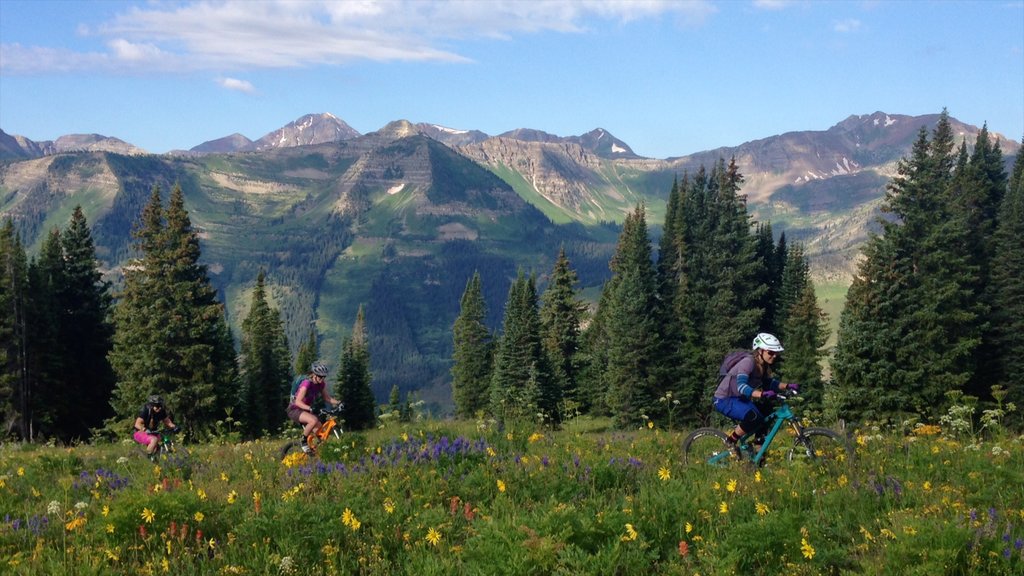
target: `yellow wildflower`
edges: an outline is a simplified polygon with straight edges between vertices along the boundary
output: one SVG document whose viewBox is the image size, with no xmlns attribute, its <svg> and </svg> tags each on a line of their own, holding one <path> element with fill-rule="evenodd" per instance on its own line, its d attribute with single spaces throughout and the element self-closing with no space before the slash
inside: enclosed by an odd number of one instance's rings
<svg viewBox="0 0 1024 576">
<path fill-rule="evenodd" d="M 720 503 L 719 508 L 719 513 L 724 515 L 728 513 L 729 509 L 727 503 L 723 501 L 723 502 Z"/>
<path fill-rule="evenodd" d="M 389 498 L 384 500 L 383 506 L 385 510 L 388 514 L 392 514 L 394 512 L 395 508 L 394 502 Z"/>
<path fill-rule="evenodd" d="M 236 500 L 238 495 L 236 491 L 232 490 L 227 496 L 227 501 L 229 504 L 233 504 Z"/>
<path fill-rule="evenodd" d="M 502 493 L 506 492 L 506 486 L 505 482 L 500 479 L 496 481 L 498 491 Z"/>
<path fill-rule="evenodd" d="M 82 516 L 77 516 L 74 518 L 65 525 L 66 531 L 70 532 L 80 528 L 86 524 L 86 518 Z"/>
<path fill-rule="evenodd" d="M 685 525 L 685 530 L 686 534 L 688 534 L 692 532 L 693 528 L 692 524 L 688 521 Z"/>
<path fill-rule="evenodd" d="M 351 523 L 354 516 L 349 508 L 345 508 L 342 515 L 342 521 L 343 525 L 347 526 Z"/>
<path fill-rule="evenodd" d="M 197 490 L 197 494 L 198 498 L 202 501 L 204 501 L 207 499 L 207 495 L 204 490 L 200 488 L 200 489 Z"/>
<path fill-rule="evenodd" d="M 19 477 L 25 475 L 25 471 L 24 467 L 19 467 L 17 470 L 17 474 Z"/>
<path fill-rule="evenodd" d="M 756 513 L 760 516 L 764 516 L 768 514 L 770 510 L 768 506 L 761 502 L 756 502 L 755 507 Z"/>
<path fill-rule="evenodd" d="M 658 472 L 658 476 L 660 480 L 665 481 L 669 480 L 671 478 L 671 474 L 669 469 L 665 467 L 661 467 Z"/>
<path fill-rule="evenodd" d="M 104 505 L 101 511 L 101 515 L 106 518 L 109 514 L 110 510 L 108 505 Z"/>
<path fill-rule="evenodd" d="M 197 511 L 193 516 L 194 520 L 198 523 L 202 523 L 205 517 L 203 513 L 199 511 Z"/>
<path fill-rule="evenodd" d="M 155 517 L 155 513 L 147 508 L 144 508 L 141 514 L 141 518 L 147 523 L 152 523 Z"/>
<path fill-rule="evenodd" d="M 801 550 L 802 554 L 805 558 L 809 560 L 813 558 L 815 554 L 815 550 L 804 537 L 801 541 Z"/>
<path fill-rule="evenodd" d="M 114 533 L 115 529 L 114 525 L 108 523 L 105 528 L 105 532 L 112 534 Z"/>
<path fill-rule="evenodd" d="M 621 537 L 621 541 L 632 541 L 637 540 L 638 534 L 632 524 L 626 522 L 625 526 L 626 534 Z"/>
<path fill-rule="evenodd" d="M 436 528 L 431 527 L 428 531 L 426 535 L 425 540 L 432 545 L 436 546 L 441 542 L 442 536 L 440 532 L 435 529 Z"/>
<path fill-rule="evenodd" d="M 220 479 L 225 482 L 227 482 L 229 481 L 229 477 L 226 472 L 222 472 L 220 476 Z"/>
<path fill-rule="evenodd" d="M 754 479 L 756 483 L 760 483 L 762 480 L 762 476 L 760 470 L 759 470 L 755 472 Z"/>
<path fill-rule="evenodd" d="M 737 487 L 737 482 L 735 479 L 731 479 L 727 484 L 727 488 L 726 488 L 728 492 L 735 492 Z"/>
</svg>

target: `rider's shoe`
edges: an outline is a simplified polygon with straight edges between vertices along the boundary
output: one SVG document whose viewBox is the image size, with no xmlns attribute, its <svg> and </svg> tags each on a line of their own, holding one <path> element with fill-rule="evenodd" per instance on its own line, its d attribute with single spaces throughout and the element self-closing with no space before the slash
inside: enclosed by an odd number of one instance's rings
<svg viewBox="0 0 1024 576">
<path fill-rule="evenodd" d="M 301 446 L 302 452 L 307 454 L 311 452 L 311 448 L 306 444 L 304 444 Z"/>
<path fill-rule="evenodd" d="M 738 459 L 743 460 L 743 453 L 741 448 L 738 442 L 727 438 L 726 443 L 733 451 Z"/>
</svg>

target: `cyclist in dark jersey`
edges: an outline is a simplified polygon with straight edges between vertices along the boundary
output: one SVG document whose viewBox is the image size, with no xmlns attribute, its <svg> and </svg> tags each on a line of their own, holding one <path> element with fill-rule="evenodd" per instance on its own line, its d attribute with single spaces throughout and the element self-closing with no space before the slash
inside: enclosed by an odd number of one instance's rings
<svg viewBox="0 0 1024 576">
<path fill-rule="evenodd" d="M 151 456 L 155 453 L 160 437 L 154 433 L 163 425 L 169 432 L 177 432 L 177 427 L 166 410 L 162 398 L 155 394 L 148 397 L 135 421 L 133 437 L 136 442 L 145 446 L 146 453 Z"/>
</svg>

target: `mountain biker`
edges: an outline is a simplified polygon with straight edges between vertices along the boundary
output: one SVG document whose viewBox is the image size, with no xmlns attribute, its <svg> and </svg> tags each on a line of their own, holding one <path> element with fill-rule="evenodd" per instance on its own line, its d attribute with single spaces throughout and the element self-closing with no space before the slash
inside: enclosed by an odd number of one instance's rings
<svg viewBox="0 0 1024 576">
<path fill-rule="evenodd" d="M 325 403 L 335 406 L 339 405 L 340 401 L 332 397 L 328 391 L 326 384 L 327 368 L 322 362 L 316 361 L 311 365 L 309 377 L 301 382 L 287 409 L 288 418 L 303 427 L 301 446 L 303 452 L 311 452 L 308 443 L 308 437 L 320 428 L 321 422 L 312 410 L 312 405 L 318 397 L 323 399 Z"/>
<path fill-rule="evenodd" d="M 760 432 L 765 423 L 765 418 L 753 401 L 755 399 L 769 399 L 775 397 L 778 391 L 783 389 L 798 390 L 799 385 L 795 383 L 782 383 L 772 375 L 772 365 L 784 349 L 778 338 L 770 333 L 759 333 L 754 339 L 752 345 L 752 353 L 744 357 L 729 369 L 720 382 L 714 394 L 714 409 L 738 423 L 728 437 L 728 441 L 733 447 L 744 434 Z"/>
<path fill-rule="evenodd" d="M 177 432 L 178 428 L 174 423 L 170 415 L 166 410 L 161 396 L 154 394 L 148 397 L 134 423 L 133 439 L 140 444 L 144 445 L 148 456 L 154 456 L 158 445 L 160 441 L 160 437 L 154 433 L 161 424 L 171 433 Z"/>
</svg>

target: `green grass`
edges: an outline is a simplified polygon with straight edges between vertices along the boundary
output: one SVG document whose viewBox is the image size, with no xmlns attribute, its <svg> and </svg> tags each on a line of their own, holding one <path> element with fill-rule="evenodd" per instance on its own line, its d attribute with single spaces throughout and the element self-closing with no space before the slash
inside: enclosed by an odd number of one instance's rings
<svg viewBox="0 0 1024 576">
<path fill-rule="evenodd" d="M 683 465 L 678 449 L 685 431 L 654 429 L 613 431 L 606 420 L 579 418 L 557 432 L 517 423 L 500 430 L 465 421 L 425 421 L 346 436 L 324 449 L 323 466 L 311 466 L 301 459 L 278 461 L 281 438 L 241 443 L 226 440 L 186 446 L 188 452 L 154 467 L 131 442 L 63 447 L 0 445 L 0 562 L 7 574 L 651 574 L 1020 574 L 1024 566 L 1024 438 L 1016 437 L 965 440 L 927 434 L 906 436 L 868 430 L 853 433 L 858 456 L 834 477 L 775 457 L 761 470 Z"/>
</svg>

